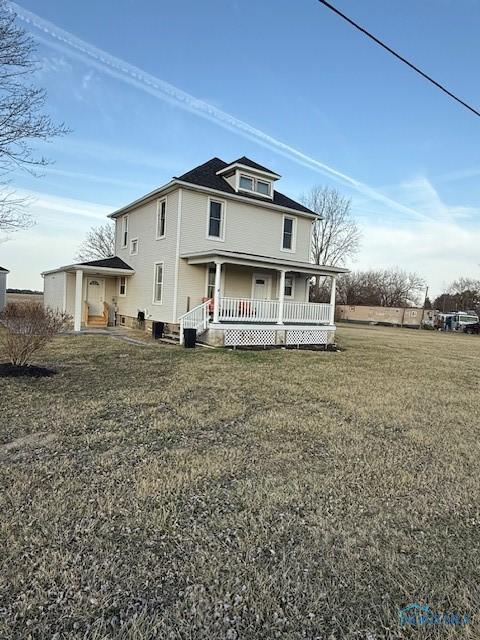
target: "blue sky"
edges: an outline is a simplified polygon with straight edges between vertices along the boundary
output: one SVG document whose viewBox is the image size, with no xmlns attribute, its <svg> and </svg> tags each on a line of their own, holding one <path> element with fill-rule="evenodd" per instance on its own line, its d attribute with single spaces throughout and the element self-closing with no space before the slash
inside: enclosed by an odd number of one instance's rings
<svg viewBox="0 0 480 640">
<path fill-rule="evenodd" d="M 37 39 L 40 64 L 37 81 L 48 90 L 48 112 L 71 128 L 72 133 L 39 149 L 56 161 L 39 180 L 20 172 L 14 178 L 17 189 L 32 196 L 29 207 L 37 222 L 31 230 L 0 237 L 0 263 L 12 270 L 9 286 L 41 287 L 40 271 L 71 262 L 84 233 L 111 211 L 215 155 L 229 160 L 245 154 L 283 175 L 279 189 L 296 198 L 315 184 L 332 184 L 352 199 L 352 210 L 363 230 L 362 250 L 351 268 L 400 266 L 423 274 L 434 292 L 459 275 L 479 277 L 480 205 L 480 120 L 460 107 L 313 0 L 241 1 L 222 0 L 159 2 L 147 0 L 84 0 L 80 4 L 53 0 L 21 0 L 20 21 Z M 480 87 L 478 83 L 480 4 L 473 0 L 430 0 L 397 2 L 336 0 L 336 5 L 473 104 L 480 108 Z"/>
</svg>

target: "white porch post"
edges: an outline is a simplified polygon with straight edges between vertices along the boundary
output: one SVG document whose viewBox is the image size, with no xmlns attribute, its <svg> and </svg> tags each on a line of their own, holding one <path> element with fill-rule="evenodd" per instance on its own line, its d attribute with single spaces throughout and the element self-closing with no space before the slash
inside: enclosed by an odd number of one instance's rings
<svg viewBox="0 0 480 640">
<path fill-rule="evenodd" d="M 331 276 L 331 282 L 330 305 L 330 324 L 333 325 L 335 321 L 335 311 L 336 289 L 336 275 Z"/>
<path fill-rule="evenodd" d="M 284 307 L 285 285 L 285 274 L 286 274 L 285 270 L 280 270 L 279 294 L 279 302 L 278 311 L 277 324 L 283 324 Z"/>
<path fill-rule="evenodd" d="M 82 304 L 83 274 L 83 270 L 76 270 L 75 291 L 74 321 L 74 331 L 79 332 L 81 329 L 82 308 Z"/>
<path fill-rule="evenodd" d="M 219 302 L 221 290 L 221 272 L 222 262 L 216 262 L 214 289 L 214 294 L 213 317 L 213 322 L 218 324 L 219 320 Z"/>
</svg>

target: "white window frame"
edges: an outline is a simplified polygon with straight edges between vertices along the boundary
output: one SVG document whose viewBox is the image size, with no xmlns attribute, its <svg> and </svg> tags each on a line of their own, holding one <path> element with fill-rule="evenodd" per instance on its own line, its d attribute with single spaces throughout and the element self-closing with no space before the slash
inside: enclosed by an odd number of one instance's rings
<svg viewBox="0 0 480 640">
<path fill-rule="evenodd" d="M 156 240 L 164 239 L 166 237 L 167 215 L 167 197 L 157 200 L 156 217 Z M 165 213 L 164 222 L 164 230 L 163 234 L 159 234 L 159 226 L 160 216 L 163 202 L 165 204 L 164 213 Z"/>
<path fill-rule="evenodd" d="M 296 217 L 292 216 L 293 215 L 284 214 L 282 218 L 282 223 L 280 245 L 280 250 L 284 252 L 291 253 L 296 253 L 296 245 L 297 225 L 297 221 Z M 285 220 L 289 219 L 293 221 L 292 230 L 292 237 L 291 248 L 284 248 L 284 234 Z"/>
<path fill-rule="evenodd" d="M 291 290 L 291 294 L 289 295 L 285 292 L 284 288 L 284 297 L 286 298 L 293 299 L 295 296 L 295 276 L 293 276 L 285 275 L 285 287 L 286 289 L 286 283 L 287 279 L 292 281 Z"/>
<path fill-rule="evenodd" d="M 209 298 L 208 293 L 209 285 L 209 277 L 210 271 L 211 269 L 214 273 L 215 271 L 215 265 L 211 265 L 207 264 L 206 267 L 206 271 L 205 292 L 205 298 Z M 213 289 L 213 295 L 209 297 L 213 300 L 214 294 L 215 284 L 214 282 L 209 286 L 214 288 Z"/>
<path fill-rule="evenodd" d="M 119 276 L 118 289 L 118 293 L 119 297 L 126 297 L 127 293 L 127 277 L 125 276 Z M 124 281 L 124 293 L 121 292 L 122 288 L 122 278 Z"/>
<path fill-rule="evenodd" d="M 130 252 L 129 250 L 130 255 L 138 255 L 139 245 L 139 241 L 138 237 L 134 237 L 136 238 L 131 238 L 130 243 Z M 136 244 L 136 248 L 137 249 L 133 250 L 133 246 L 135 242 Z"/>
<path fill-rule="evenodd" d="M 253 193 L 261 197 L 272 199 L 273 184 L 272 181 L 265 178 L 259 177 L 249 174 L 243 172 L 239 172 L 237 182 L 237 191 L 242 191 L 248 193 Z M 245 188 L 240 186 L 240 182 L 242 177 L 248 179 L 252 181 L 253 185 L 252 189 Z M 259 192 L 257 185 L 259 181 L 268 185 L 268 192 L 267 194 Z"/>
<path fill-rule="evenodd" d="M 226 201 L 220 198 L 210 197 L 208 198 L 207 207 L 206 234 L 206 239 L 213 241 L 225 242 L 226 214 Z M 209 236 L 210 220 L 210 212 L 211 202 L 221 203 L 221 211 L 220 236 Z"/>
<path fill-rule="evenodd" d="M 158 305 L 163 305 L 163 297 L 165 277 L 165 270 L 164 261 L 159 261 L 154 263 L 154 267 L 153 290 L 153 296 L 152 300 L 153 304 Z M 157 283 L 157 267 L 161 265 L 162 267 L 162 279 L 161 283 Z M 161 284 L 161 299 L 159 300 L 156 299 L 156 292 L 157 284 Z"/>
<path fill-rule="evenodd" d="M 121 231 L 122 235 L 121 239 L 122 245 L 121 243 L 122 248 L 127 248 L 128 244 L 128 233 L 129 219 L 128 221 L 129 216 L 125 215 L 122 219 L 122 229 Z"/>
</svg>

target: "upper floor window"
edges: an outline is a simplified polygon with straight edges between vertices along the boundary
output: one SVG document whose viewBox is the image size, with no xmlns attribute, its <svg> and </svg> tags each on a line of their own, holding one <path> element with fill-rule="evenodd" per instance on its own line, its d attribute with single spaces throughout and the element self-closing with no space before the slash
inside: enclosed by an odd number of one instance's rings
<svg viewBox="0 0 480 640">
<path fill-rule="evenodd" d="M 126 249 L 128 242 L 128 216 L 124 216 L 122 219 L 122 247 Z"/>
<path fill-rule="evenodd" d="M 252 191 L 256 192 L 262 195 L 271 196 L 272 183 L 266 180 L 259 179 L 252 176 L 240 175 L 239 180 L 239 189 L 243 190 Z"/>
<path fill-rule="evenodd" d="M 135 238 L 130 241 L 130 255 L 137 255 L 138 253 L 138 238 Z"/>
<path fill-rule="evenodd" d="M 166 199 L 157 201 L 156 224 L 156 239 L 164 238 L 166 234 Z"/>
<path fill-rule="evenodd" d="M 224 201 L 209 200 L 209 210 L 207 236 L 211 239 L 222 240 L 224 239 L 225 216 L 224 211 Z"/>
<path fill-rule="evenodd" d="M 289 251 L 295 251 L 294 245 L 295 219 L 291 217 L 284 216 L 283 221 L 282 244 L 282 250 Z"/>
</svg>

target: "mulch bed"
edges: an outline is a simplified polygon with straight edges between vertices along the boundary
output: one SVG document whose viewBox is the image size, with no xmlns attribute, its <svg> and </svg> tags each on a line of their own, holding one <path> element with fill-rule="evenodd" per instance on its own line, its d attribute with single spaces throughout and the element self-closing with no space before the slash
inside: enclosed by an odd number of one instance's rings
<svg viewBox="0 0 480 640">
<path fill-rule="evenodd" d="M 56 374 L 57 370 L 49 369 L 45 367 L 29 365 L 21 366 L 15 366 L 10 363 L 0 363 L 0 377 L 50 377 Z"/>
</svg>

